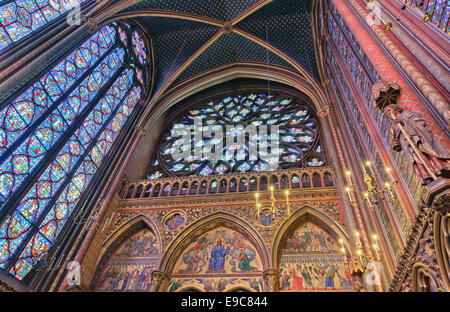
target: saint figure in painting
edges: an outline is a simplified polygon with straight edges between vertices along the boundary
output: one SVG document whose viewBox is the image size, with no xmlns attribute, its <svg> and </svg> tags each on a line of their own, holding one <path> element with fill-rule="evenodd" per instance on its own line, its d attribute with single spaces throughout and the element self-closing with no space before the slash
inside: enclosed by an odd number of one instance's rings
<svg viewBox="0 0 450 312">
<path fill-rule="evenodd" d="M 255 268 L 249 265 L 251 260 L 246 254 L 244 250 L 245 249 L 240 249 L 240 252 L 238 266 L 242 271 L 247 271 L 254 270 Z"/>
<path fill-rule="evenodd" d="M 290 277 L 288 272 L 288 268 L 286 267 L 282 276 L 282 284 L 281 289 L 288 289 L 290 285 Z"/>
<path fill-rule="evenodd" d="M 216 246 L 212 249 L 211 253 L 211 257 L 209 265 L 209 271 L 222 271 L 224 270 L 225 258 L 229 251 L 229 245 L 225 248 L 223 247 L 221 238 L 217 241 Z"/>
<path fill-rule="evenodd" d="M 293 278 L 291 290 L 304 290 L 303 283 L 303 277 L 299 274 L 297 274 L 296 267 L 294 264 L 292 267 L 292 278 Z"/>
</svg>

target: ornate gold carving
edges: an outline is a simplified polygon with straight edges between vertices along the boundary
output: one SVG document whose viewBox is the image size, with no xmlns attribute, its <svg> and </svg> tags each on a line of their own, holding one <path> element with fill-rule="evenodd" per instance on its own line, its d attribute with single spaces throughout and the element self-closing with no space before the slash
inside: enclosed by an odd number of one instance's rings
<svg viewBox="0 0 450 312">
<path fill-rule="evenodd" d="M 434 215 L 441 212 L 442 205 L 448 205 L 448 193 L 436 199 L 430 207 L 423 205 L 409 236 L 404 253 L 400 259 L 399 263 L 390 287 L 389 291 L 412 291 L 418 286 L 413 283 L 416 283 L 414 265 L 419 263 L 429 269 L 436 278 L 438 285 L 438 291 L 449 291 L 446 287 L 443 281 L 444 276 L 442 274 L 443 270 L 439 268 L 435 243 L 434 238 Z"/>
<path fill-rule="evenodd" d="M 224 33 L 229 33 L 233 31 L 233 26 L 230 22 L 226 22 L 224 23 L 222 28 Z"/>
<path fill-rule="evenodd" d="M 325 107 L 321 110 L 318 112 L 318 116 L 324 118 L 322 117 L 326 117 L 328 114 L 330 110 L 331 109 L 327 106 Z M 330 82 L 327 80 L 324 82 L 327 84 Z"/>
<path fill-rule="evenodd" d="M 154 292 L 159 292 L 164 291 L 170 280 L 170 276 L 166 273 L 158 270 L 156 270 L 151 273 L 152 288 Z"/>
<path fill-rule="evenodd" d="M 268 292 L 277 292 L 279 287 L 279 280 L 280 276 L 279 272 L 275 269 L 267 269 L 267 270 L 263 272 L 263 278 L 266 289 L 264 289 Z"/>
</svg>

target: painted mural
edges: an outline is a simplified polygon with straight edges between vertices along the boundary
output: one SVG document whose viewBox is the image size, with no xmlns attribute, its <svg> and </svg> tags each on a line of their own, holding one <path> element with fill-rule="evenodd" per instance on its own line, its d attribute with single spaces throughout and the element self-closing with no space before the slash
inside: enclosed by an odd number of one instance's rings
<svg viewBox="0 0 450 312">
<path fill-rule="evenodd" d="M 354 291 L 352 277 L 347 268 L 345 256 L 340 251 L 340 247 L 338 243 L 334 241 L 330 235 L 312 222 L 306 222 L 299 226 L 287 240 L 281 254 L 280 265 L 280 291 Z"/>
<path fill-rule="evenodd" d="M 188 286 L 203 291 L 226 291 L 241 285 L 246 288 L 257 291 L 262 289 L 260 281 L 262 274 L 262 261 L 256 249 L 246 236 L 234 230 L 224 227 L 219 227 L 200 236 L 189 245 L 183 252 L 177 262 L 171 275 L 173 279 L 169 287 L 169 291 L 174 291 Z"/>
<path fill-rule="evenodd" d="M 175 214 L 169 217 L 165 222 L 165 226 L 170 230 L 175 230 L 179 227 L 185 223 L 185 219 L 181 214 L 177 213 L 175 213 Z"/>
<path fill-rule="evenodd" d="M 157 268 L 159 261 L 159 245 L 155 236 L 150 230 L 144 229 L 129 238 L 113 253 L 103 271 L 96 288 L 97 291 L 151 291 L 151 272 Z"/>
<path fill-rule="evenodd" d="M 235 291 L 254 291 L 258 292 L 263 291 L 263 282 L 262 278 L 200 278 L 198 279 L 188 278 L 186 279 L 176 279 L 171 281 L 169 285 L 169 292 L 184 291 L 218 292 Z"/>
</svg>

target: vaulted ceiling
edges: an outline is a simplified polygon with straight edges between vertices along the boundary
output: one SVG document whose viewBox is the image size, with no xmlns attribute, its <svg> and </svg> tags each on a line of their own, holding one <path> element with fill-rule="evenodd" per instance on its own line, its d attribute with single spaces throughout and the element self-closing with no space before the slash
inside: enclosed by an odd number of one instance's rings
<svg viewBox="0 0 450 312">
<path fill-rule="evenodd" d="M 311 20 L 311 0 L 144 0 L 120 10 L 115 16 L 121 18 L 132 18 L 138 20 L 146 28 L 153 38 L 156 64 L 156 79 L 155 94 L 161 93 L 180 83 L 201 73 L 231 63 L 254 63 L 275 65 L 289 68 L 310 79 L 319 80 L 315 61 Z"/>
</svg>

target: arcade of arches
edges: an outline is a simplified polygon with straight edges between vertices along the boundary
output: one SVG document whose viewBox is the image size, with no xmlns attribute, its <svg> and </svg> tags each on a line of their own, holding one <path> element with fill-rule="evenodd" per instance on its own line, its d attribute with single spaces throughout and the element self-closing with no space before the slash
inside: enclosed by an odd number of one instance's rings
<svg viewBox="0 0 450 312">
<path fill-rule="evenodd" d="M 450 292 L 450 195 L 450 120 L 449 97 L 450 5 L 446 1 L 286 0 L 170 1 L 86 0 L 73 2 L 4 0 L 0 2 L 0 291 L 226 292 L 231 291 L 264 292 L 387 292 Z"/>
</svg>

